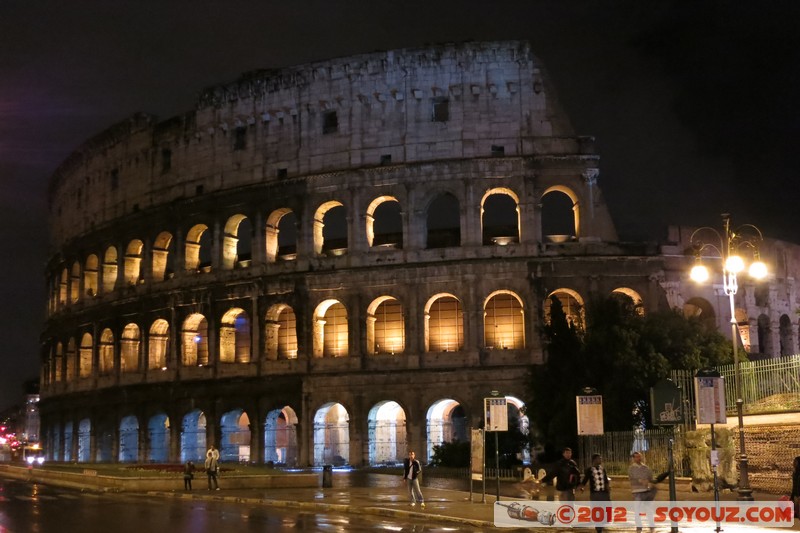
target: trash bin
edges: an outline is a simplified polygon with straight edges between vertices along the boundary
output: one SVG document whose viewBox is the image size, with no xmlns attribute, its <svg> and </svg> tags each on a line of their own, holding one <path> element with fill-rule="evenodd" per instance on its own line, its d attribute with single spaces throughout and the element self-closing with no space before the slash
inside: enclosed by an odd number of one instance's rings
<svg viewBox="0 0 800 533">
<path fill-rule="evenodd" d="M 332 473 L 333 465 L 323 465 L 322 482 L 322 488 L 332 488 L 333 485 L 332 480 Z"/>
</svg>

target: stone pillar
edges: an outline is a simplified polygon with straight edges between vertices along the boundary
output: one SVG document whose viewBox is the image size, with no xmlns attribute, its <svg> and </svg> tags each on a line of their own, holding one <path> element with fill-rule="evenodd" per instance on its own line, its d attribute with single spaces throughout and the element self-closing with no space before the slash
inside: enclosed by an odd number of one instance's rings
<svg viewBox="0 0 800 533">
<path fill-rule="evenodd" d="M 251 239 L 251 264 L 254 266 L 266 263 L 266 251 L 265 224 L 264 217 L 260 210 L 258 210 L 253 218 L 253 222 L 251 225 L 252 234 Z"/>
<path fill-rule="evenodd" d="M 312 358 L 319 358 L 323 357 L 324 351 L 324 326 L 326 322 L 324 319 L 315 316 L 313 320 L 313 326 L 312 333 L 313 337 L 312 344 Z"/>
<path fill-rule="evenodd" d="M 596 168 L 588 168 L 583 171 L 582 174 L 586 192 L 585 198 L 589 199 L 585 202 L 589 205 L 584 206 L 579 204 L 578 216 L 576 218 L 576 233 L 580 241 L 591 240 L 589 241 L 600 240 L 596 234 L 595 221 L 595 198 L 600 193 L 596 190 L 597 178 L 600 171 Z"/>
<path fill-rule="evenodd" d="M 221 269 L 223 264 L 222 255 L 224 231 L 221 228 L 219 220 L 214 220 L 212 229 L 211 250 L 211 267 L 212 271 L 217 271 Z"/>
<path fill-rule="evenodd" d="M 181 462 L 181 441 L 183 421 L 180 417 L 174 415 L 174 413 L 170 413 L 169 437 L 169 443 L 168 458 L 170 462 Z"/>
<path fill-rule="evenodd" d="M 250 444 L 250 461 L 257 464 L 264 464 L 264 447 L 265 443 L 264 438 L 264 416 L 260 413 L 258 409 L 254 409 L 254 416 L 250 420 L 250 429 L 251 433 Z"/>
<path fill-rule="evenodd" d="M 471 185 L 467 185 L 465 193 L 465 197 L 459 200 L 460 205 L 461 246 L 482 246 L 483 242 L 482 233 L 482 213 L 483 209 L 476 197 L 474 189 Z"/>
</svg>

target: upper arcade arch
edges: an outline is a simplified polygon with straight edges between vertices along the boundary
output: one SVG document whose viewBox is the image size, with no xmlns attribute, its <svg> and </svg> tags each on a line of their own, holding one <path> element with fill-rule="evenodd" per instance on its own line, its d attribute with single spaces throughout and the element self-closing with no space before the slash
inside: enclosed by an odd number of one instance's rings
<svg viewBox="0 0 800 533">
<path fill-rule="evenodd" d="M 424 308 L 425 330 L 425 346 L 427 352 L 449 352 L 460 351 L 464 345 L 464 313 L 459 299 L 450 293 L 440 293 L 431 297 L 427 302 Z"/>
<path fill-rule="evenodd" d="M 345 306 L 336 299 L 328 299 L 318 305 L 314 313 L 313 338 L 313 351 L 314 357 L 339 357 L 349 355 L 348 315 Z"/>
<path fill-rule="evenodd" d="M 371 354 L 393 354 L 402 353 L 405 348 L 405 333 L 404 312 L 402 303 L 394 297 L 386 295 L 376 298 L 367 308 L 366 324 L 367 342 L 367 351 Z"/>
<path fill-rule="evenodd" d="M 240 308 L 231 308 L 223 315 L 219 331 L 220 353 L 220 362 L 227 363 L 246 363 L 250 361 L 251 353 L 251 334 L 250 321 L 246 312 Z"/>
<path fill-rule="evenodd" d="M 116 284 L 118 272 L 118 260 L 117 251 L 114 246 L 109 246 L 104 253 L 102 278 L 103 290 L 104 293 L 109 293 L 113 291 Z"/>
<path fill-rule="evenodd" d="M 141 275 L 141 269 L 142 253 L 144 245 L 142 241 L 138 239 L 133 239 L 127 246 L 124 262 L 124 277 L 126 285 L 135 285 L 139 282 Z"/>
<path fill-rule="evenodd" d="M 519 196 L 512 190 L 505 187 L 498 187 L 486 191 L 481 201 L 481 214 L 482 244 L 487 245 L 495 244 L 503 246 L 514 243 L 519 243 L 521 239 L 521 231 L 519 203 Z"/>
<path fill-rule="evenodd" d="M 196 224 L 190 228 L 186 235 L 184 259 L 186 271 L 198 271 L 205 263 L 204 259 L 210 251 L 201 250 L 205 243 L 203 237 L 209 229 L 207 225 L 203 224 Z"/>
<path fill-rule="evenodd" d="M 346 252 L 348 247 L 347 230 L 347 214 L 343 204 L 338 201 L 333 200 L 324 203 L 316 210 L 313 223 L 313 235 L 314 251 L 316 255 L 341 255 Z"/>
<path fill-rule="evenodd" d="M 459 201 L 456 196 L 448 192 L 441 192 L 432 199 L 427 208 L 425 217 L 426 242 L 425 247 L 429 249 L 448 247 L 457 247 L 461 245 L 461 210 Z"/>
<path fill-rule="evenodd" d="M 366 235 L 368 246 L 373 247 L 403 249 L 403 236 L 402 207 L 397 198 L 390 195 L 384 195 L 373 200 L 368 207 L 366 213 Z"/>
<path fill-rule="evenodd" d="M 556 185 L 546 189 L 541 196 L 541 224 L 543 241 L 559 243 L 577 239 L 580 235 L 581 221 L 578 198 L 574 191 L 568 187 L 561 185 Z"/>
<path fill-rule="evenodd" d="M 297 217 L 291 209 L 285 207 L 274 210 L 267 218 L 265 235 L 266 255 L 266 262 L 273 263 L 280 259 L 285 260 L 291 260 L 296 258 L 297 244 Z"/>
<path fill-rule="evenodd" d="M 516 293 L 506 290 L 499 290 L 489 294 L 484 303 L 484 346 L 488 349 L 525 349 L 525 319 L 522 299 Z"/>
<path fill-rule="evenodd" d="M 152 279 L 155 281 L 163 281 L 170 278 L 174 275 L 174 250 L 173 237 L 170 232 L 164 231 L 157 235 L 153 243 L 152 258 Z"/>
<path fill-rule="evenodd" d="M 252 229 L 248 219 L 244 214 L 237 214 L 230 217 L 225 224 L 222 246 L 222 268 L 225 270 L 231 270 L 237 267 L 246 267 L 251 259 L 251 233 Z"/>
<path fill-rule="evenodd" d="M 265 346 L 267 358 L 271 360 L 284 359 L 295 359 L 298 355 L 297 324 L 297 319 L 293 309 L 288 305 L 283 303 L 273 305 L 267 312 L 265 327 L 266 332 L 265 339 L 266 346 Z"/>
<path fill-rule="evenodd" d="M 197 313 L 193 313 L 184 320 L 182 334 L 182 353 L 181 364 L 184 366 L 200 366 L 208 364 L 209 360 L 209 354 L 208 323 L 204 315 Z"/>
<path fill-rule="evenodd" d="M 630 306 L 632 312 L 638 316 L 644 316 L 644 307 L 642 298 L 638 292 L 630 288 L 624 287 L 613 289 L 612 293 L 612 297 L 616 297 L 621 298 L 623 302 Z"/>
</svg>

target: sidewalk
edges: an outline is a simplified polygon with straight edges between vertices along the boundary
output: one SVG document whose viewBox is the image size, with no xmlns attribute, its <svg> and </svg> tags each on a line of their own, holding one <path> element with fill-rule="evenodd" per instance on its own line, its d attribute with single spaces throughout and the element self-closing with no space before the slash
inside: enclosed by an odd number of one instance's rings
<svg viewBox="0 0 800 533">
<path fill-rule="evenodd" d="M 380 486 L 362 487 L 347 486 L 334 476 L 333 488 L 295 489 L 240 489 L 208 491 L 203 484 L 196 483 L 193 492 L 175 491 L 155 491 L 146 493 L 152 496 L 210 500 L 271 506 L 312 511 L 378 515 L 396 518 L 422 518 L 444 523 L 459 524 L 483 528 L 494 528 L 495 487 L 490 491 L 488 485 L 485 503 L 481 503 L 483 496 L 480 492 L 474 493 L 471 504 L 469 492 L 429 487 L 423 487 L 426 509 L 410 506 L 405 486 L 392 476 L 386 476 L 386 482 Z M 700 500 L 713 501 L 713 494 L 685 493 L 678 493 L 678 501 Z M 757 501 L 778 501 L 775 495 L 753 493 Z M 720 495 L 720 501 L 736 501 L 736 493 L 728 491 Z M 502 486 L 501 491 L 501 501 L 521 499 L 506 495 L 510 486 Z M 661 484 L 658 499 L 668 499 L 667 485 Z M 793 528 L 774 528 L 770 532 L 800 530 L 797 520 Z M 631 495 L 626 491 L 622 491 L 614 497 L 627 500 Z M 766 531 L 766 528 L 735 528 L 750 532 Z M 587 501 L 587 495 L 578 493 L 578 501 Z M 735 529 L 726 526 L 724 530 L 730 533 Z M 578 531 L 573 528 L 563 531 Z"/>
</svg>

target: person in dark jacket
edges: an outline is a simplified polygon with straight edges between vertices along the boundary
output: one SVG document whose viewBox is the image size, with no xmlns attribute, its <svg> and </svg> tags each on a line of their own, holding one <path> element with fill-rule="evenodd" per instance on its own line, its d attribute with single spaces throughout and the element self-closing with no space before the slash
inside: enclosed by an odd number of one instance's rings
<svg viewBox="0 0 800 533">
<path fill-rule="evenodd" d="M 407 484 L 409 494 L 411 501 L 411 507 L 415 506 L 418 501 L 421 508 L 425 508 L 424 499 L 420 489 L 419 481 L 419 477 L 421 473 L 421 467 L 420 462 L 416 460 L 414 451 L 409 451 L 408 457 L 404 461 L 404 470 L 403 479 Z"/>
<path fill-rule="evenodd" d="M 588 482 L 590 490 L 590 500 L 593 502 L 610 502 L 610 479 L 602 463 L 602 457 L 598 454 L 592 454 L 592 466 L 586 469 L 580 483 L 582 492 Z M 604 528 L 598 526 L 595 528 L 598 533 L 602 532 Z"/>
<path fill-rule="evenodd" d="M 555 476 L 556 482 L 556 490 L 558 493 L 560 501 L 575 501 L 575 490 L 580 481 L 581 474 L 577 464 L 572 458 L 572 449 L 566 446 L 562 451 L 562 458 L 552 467 L 543 480 L 545 482 L 550 482 Z"/>
</svg>

